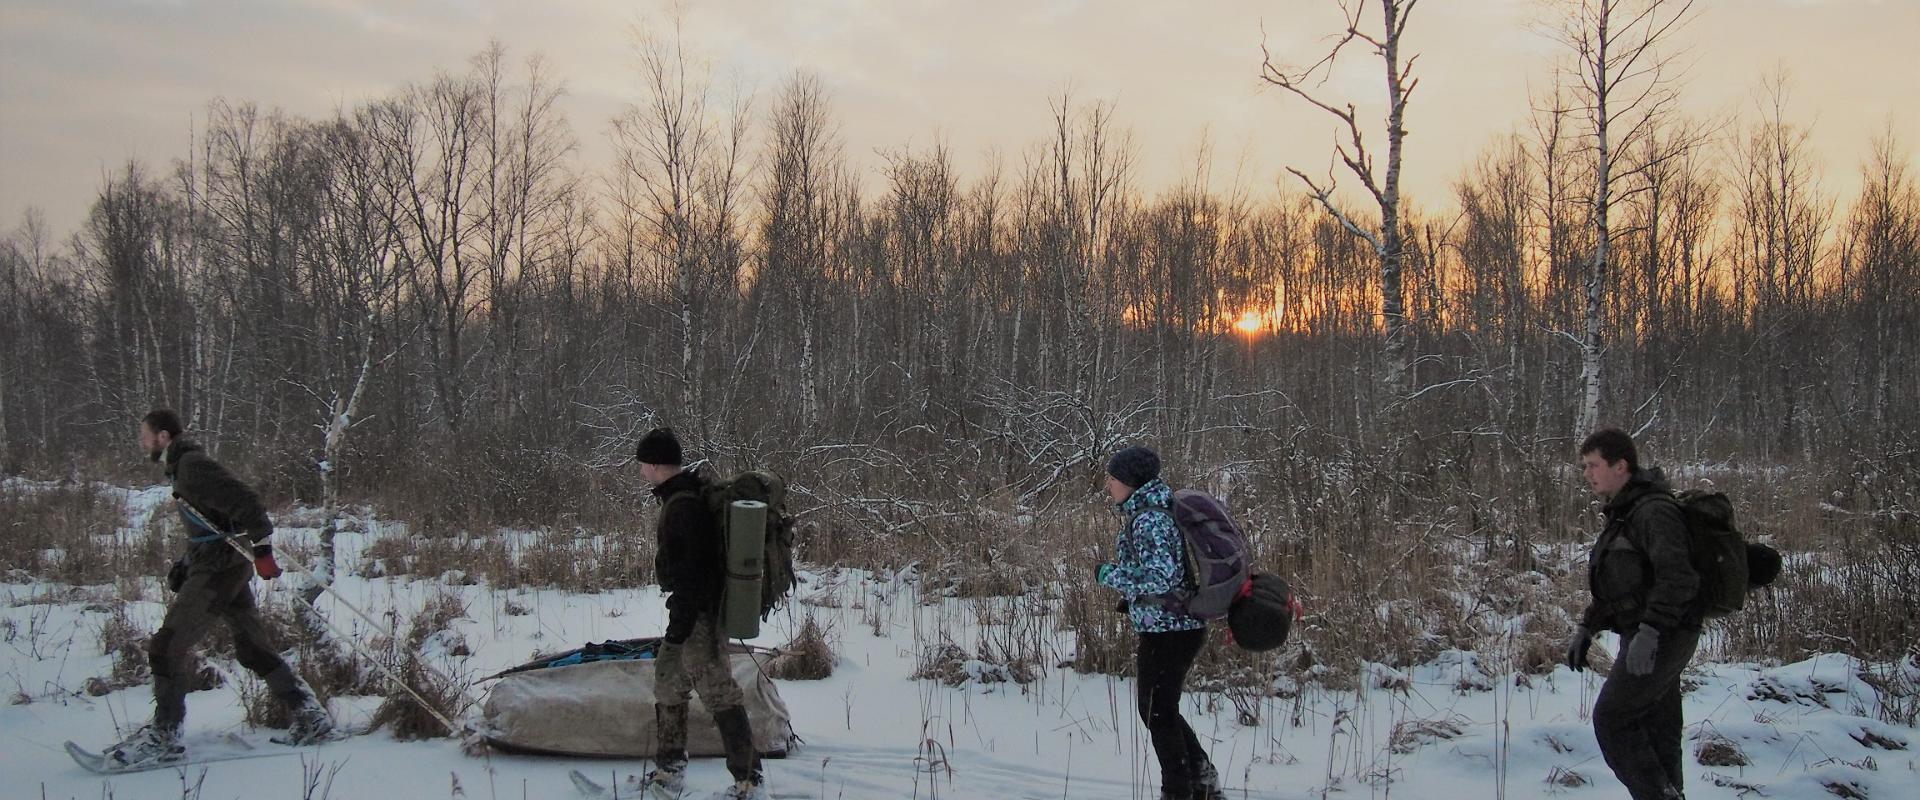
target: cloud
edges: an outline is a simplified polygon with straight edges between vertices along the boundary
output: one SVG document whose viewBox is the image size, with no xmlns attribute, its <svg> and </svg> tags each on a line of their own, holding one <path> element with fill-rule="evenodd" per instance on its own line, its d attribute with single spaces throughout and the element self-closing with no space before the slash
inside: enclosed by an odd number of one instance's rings
<svg viewBox="0 0 1920 800">
<path fill-rule="evenodd" d="M 1247 156 L 1253 187 L 1271 187 L 1287 163 L 1317 170 L 1326 163 L 1334 133 L 1326 116 L 1259 83 L 1260 42 L 1284 60 L 1316 60 L 1341 19 L 1332 2 L 1260 0 L 1172 3 L 1137 0 L 806 0 L 702 0 L 684 5 L 689 45 L 711 57 L 718 82 L 739 78 L 766 99 L 797 69 L 817 74 L 828 89 L 849 159 L 872 171 L 877 151 L 947 141 L 965 174 L 975 174 L 991 149 L 1016 158 L 1048 132 L 1049 102 L 1071 86 L 1078 101 L 1116 100 L 1117 121 L 1137 134 L 1139 182 L 1149 189 L 1186 178 L 1201 136 L 1211 136 L 1219 162 Z M 84 214 L 102 169 L 130 156 L 160 162 L 185 154 L 187 125 L 217 96 L 315 117 L 430 79 L 438 71 L 458 71 L 494 37 L 516 58 L 542 52 L 571 93 L 565 104 L 589 170 L 607 163 L 606 122 L 642 88 L 633 69 L 633 27 L 664 31 L 671 19 L 662 2 L 445 0 L 399 3 L 358 0 L 115 2 L 104 0 L 0 0 L 0 215 L 2 230 L 29 204 L 43 206 L 56 229 L 71 229 Z M 1913 90 L 1906 38 L 1920 27 L 1920 2 L 1766 0 L 1729 7 L 1707 4 L 1687 35 L 1699 64 L 1685 88 L 1689 108 L 1704 114 L 1740 106 L 1761 74 L 1784 58 L 1796 79 L 1795 114 L 1817 122 L 1816 146 L 1847 174 L 1891 115 L 1909 115 Z M 1451 181 L 1479 150 L 1526 119 L 1529 85 L 1546 85 L 1555 45 L 1533 27 L 1538 0 L 1421 4 L 1410 33 L 1422 80 L 1409 123 L 1407 187 L 1428 206 L 1442 202 Z M 1377 119 L 1381 77 L 1363 52 L 1344 56 L 1326 87 Z M 1911 130 L 1912 116 L 1894 116 L 1896 130 Z"/>
</svg>

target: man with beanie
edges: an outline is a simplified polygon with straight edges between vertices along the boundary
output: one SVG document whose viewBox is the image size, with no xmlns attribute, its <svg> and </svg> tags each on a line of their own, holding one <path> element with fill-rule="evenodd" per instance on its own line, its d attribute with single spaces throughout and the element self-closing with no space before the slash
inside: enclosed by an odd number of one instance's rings
<svg viewBox="0 0 1920 800">
<path fill-rule="evenodd" d="M 1184 681 L 1205 642 L 1205 621 L 1166 608 L 1160 598 L 1177 589 L 1195 589 L 1185 570 L 1185 541 L 1171 514 L 1172 489 L 1160 479 L 1160 459 L 1153 450 L 1135 445 L 1115 453 L 1108 462 L 1105 492 L 1125 519 L 1117 537 L 1114 560 L 1096 568 L 1098 582 L 1121 593 L 1138 637 L 1136 653 L 1136 687 L 1138 711 L 1147 728 L 1161 771 L 1161 800 L 1216 800 L 1223 798 L 1216 770 L 1179 708 Z"/>
<path fill-rule="evenodd" d="M 657 532 L 656 571 L 661 588 L 667 596 L 668 624 L 656 658 L 656 768 L 642 780 L 655 800 L 676 800 L 685 792 L 687 706 L 695 689 L 713 716 L 725 750 L 728 770 L 735 781 L 723 798 L 766 798 L 742 691 L 732 678 L 719 625 L 719 606 L 725 578 L 723 535 L 703 496 L 708 482 L 698 470 L 683 469 L 682 447 L 671 428 L 656 428 L 638 442 L 635 457 L 661 506 Z"/>
<path fill-rule="evenodd" d="M 1603 429 L 1586 438 L 1579 451 L 1582 472 L 1591 489 L 1604 500 L 1605 525 L 1591 552 L 1588 567 L 1591 599 L 1568 645 L 1567 664 L 1576 671 L 1586 669 L 1593 633 L 1611 629 L 1620 635 L 1620 652 L 1596 699 L 1592 717 L 1597 741 L 1605 761 L 1635 800 L 1676 800 L 1683 797 L 1681 674 L 1694 654 L 1704 618 L 1704 607 L 1698 600 L 1699 577 L 1690 562 L 1689 539 L 1684 514 L 1660 470 L 1640 468 L 1633 438 L 1618 429 Z"/>
<path fill-rule="evenodd" d="M 130 768 L 180 760 L 185 755 L 180 735 L 191 676 L 186 673 L 191 649 L 222 619 L 230 627 L 238 662 L 263 680 L 275 697 L 289 709 L 293 725 L 284 742 L 302 744 L 328 739 L 334 728 L 327 712 L 276 652 L 249 585 L 254 574 L 270 580 L 281 574 L 266 540 L 274 531 L 273 523 L 255 492 L 186 437 L 178 414 L 165 408 L 146 414 L 139 428 L 139 444 L 150 459 L 163 465 L 189 538 L 186 550 L 168 573 L 168 586 L 175 593 L 160 627 L 147 644 L 156 706 L 151 722 L 103 753 L 110 767 Z M 251 550 L 251 559 L 242 556 L 229 540 L 239 540 Z"/>
</svg>

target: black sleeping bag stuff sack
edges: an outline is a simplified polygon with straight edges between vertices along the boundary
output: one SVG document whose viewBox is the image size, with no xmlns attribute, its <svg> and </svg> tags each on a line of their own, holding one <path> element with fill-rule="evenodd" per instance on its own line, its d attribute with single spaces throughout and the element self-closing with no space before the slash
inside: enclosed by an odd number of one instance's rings
<svg viewBox="0 0 1920 800">
<path fill-rule="evenodd" d="M 1233 644 L 1250 651 L 1262 652 L 1279 648 L 1286 643 L 1292 625 L 1299 613 L 1299 606 L 1288 583 L 1280 576 L 1269 574 L 1253 574 L 1249 580 L 1249 587 L 1232 603 L 1227 619 Z"/>
</svg>

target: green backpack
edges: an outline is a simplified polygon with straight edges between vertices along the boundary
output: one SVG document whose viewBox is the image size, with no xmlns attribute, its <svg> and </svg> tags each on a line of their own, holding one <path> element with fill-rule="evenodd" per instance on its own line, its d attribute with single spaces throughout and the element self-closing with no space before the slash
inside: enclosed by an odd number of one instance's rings
<svg viewBox="0 0 1920 800">
<path fill-rule="evenodd" d="M 736 533 L 729 530 L 731 503 L 740 500 L 757 501 L 766 505 L 765 524 L 761 536 L 764 548 L 759 565 L 760 592 L 759 605 L 760 619 L 765 620 L 787 597 L 796 583 L 792 554 L 794 541 L 793 520 L 786 508 L 786 488 L 784 480 L 772 473 L 763 471 L 745 471 L 730 479 L 711 482 L 702 491 L 702 499 L 723 534 L 722 542 L 732 541 Z"/>
</svg>

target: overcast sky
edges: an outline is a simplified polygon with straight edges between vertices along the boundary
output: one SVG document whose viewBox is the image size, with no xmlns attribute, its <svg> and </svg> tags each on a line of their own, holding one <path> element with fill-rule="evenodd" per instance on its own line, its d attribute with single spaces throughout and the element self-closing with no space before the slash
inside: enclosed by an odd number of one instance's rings
<svg viewBox="0 0 1920 800">
<path fill-rule="evenodd" d="M 1012 163 L 1048 130 L 1048 100 L 1070 86 L 1079 99 L 1111 100 L 1139 147 L 1137 181 L 1148 191 L 1190 175 L 1199 143 L 1213 142 L 1215 184 L 1271 192 L 1289 163 L 1324 174 L 1333 131 L 1321 114 L 1258 81 L 1262 36 L 1279 58 L 1313 60 L 1340 19 L 1331 0 L 701 0 L 686 10 L 686 41 L 711 59 L 717 73 L 769 97 L 796 69 L 815 73 L 827 87 L 849 158 L 871 172 L 878 151 L 945 140 L 969 178 L 995 147 Z M 639 95 L 631 58 L 634 27 L 662 28 L 669 18 L 660 3 L 605 0 L 216 0 L 0 0 L 0 231 L 14 229 L 27 206 L 41 207 L 58 236 L 76 228 L 104 175 L 132 157 L 156 168 L 184 155 L 208 101 L 219 96 L 317 117 L 452 70 L 498 37 L 514 59 L 540 52 L 569 89 L 564 108 L 581 143 L 580 164 L 595 172 L 608 162 L 607 120 Z M 1791 79 L 1790 119 L 1812 128 L 1826 189 L 1846 207 L 1858 185 L 1858 169 L 1873 137 L 1890 128 L 1911 159 L 1920 140 L 1920 70 L 1915 58 L 1920 0 L 1697 0 L 1697 18 L 1680 38 L 1692 65 L 1683 91 L 1691 114 L 1719 117 L 1752 110 L 1761 76 L 1784 66 Z M 1525 124 L 1530 92 L 1550 84 L 1556 44 L 1539 30 L 1546 0 L 1423 0 L 1410 27 L 1421 83 L 1408 119 L 1407 185 L 1417 204 L 1449 207 L 1451 182 L 1494 137 Z M 1376 63 L 1354 58 L 1327 88 L 1365 100 L 1381 94 Z"/>
</svg>

